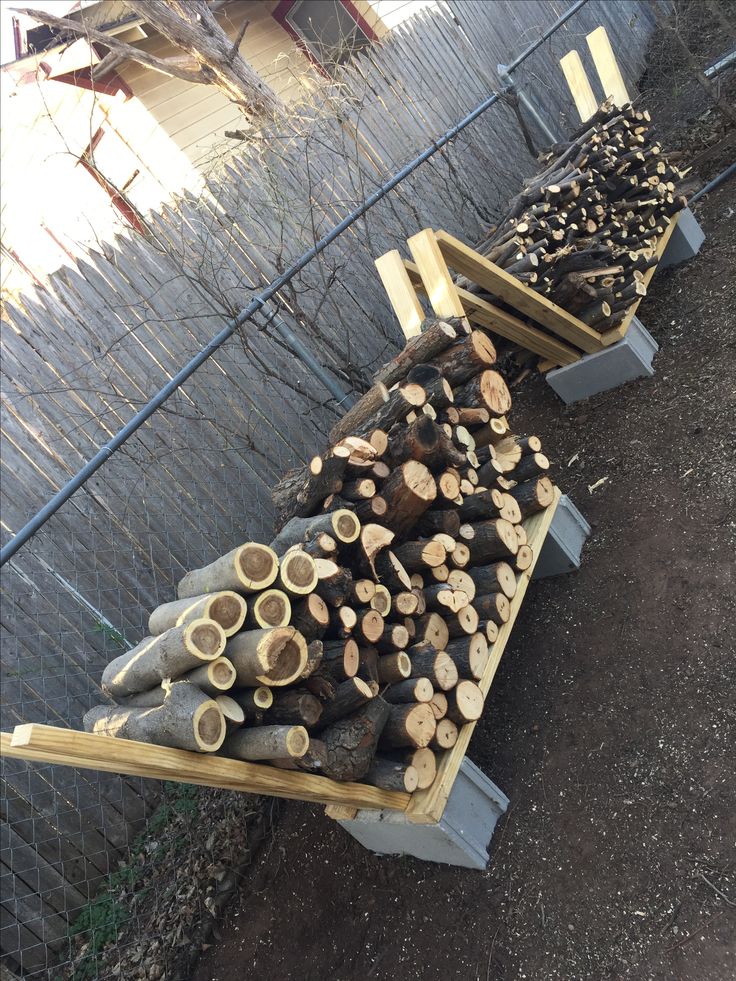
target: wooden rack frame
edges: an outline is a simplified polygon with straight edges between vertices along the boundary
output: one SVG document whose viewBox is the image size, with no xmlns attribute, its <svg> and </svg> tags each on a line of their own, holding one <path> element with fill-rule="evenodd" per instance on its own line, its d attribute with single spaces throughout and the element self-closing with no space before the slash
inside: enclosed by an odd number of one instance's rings
<svg viewBox="0 0 736 981">
<path fill-rule="evenodd" d="M 234 760 L 211 754 L 201 754 L 34 723 L 16 726 L 13 733 L 0 733 L 1 755 L 27 760 L 228 789 L 327 804 L 332 816 L 353 814 L 358 808 L 403 810 L 413 823 L 434 823 L 440 819 L 475 727 L 475 721 L 462 727 L 457 744 L 440 757 L 436 779 L 430 788 L 410 794 L 382 790 L 362 783 L 342 783 L 320 776 Z M 509 621 L 500 628 L 482 679 L 478 683 L 485 696 L 489 690 L 517 617 L 537 560 L 560 498 L 560 491 L 556 488 L 554 501 L 546 510 L 532 516 L 523 523 L 533 554 L 532 567 L 518 575 L 516 594 L 512 600 Z"/>
<path fill-rule="evenodd" d="M 445 231 L 426 228 L 406 241 L 413 260 L 403 259 L 397 249 L 387 252 L 374 262 L 406 338 L 419 334 L 419 326 L 425 316 L 418 294 L 427 297 L 435 315 L 441 317 L 462 317 L 541 356 L 541 371 L 574 363 L 584 355 L 600 351 L 624 337 L 643 297 L 637 297 L 618 326 L 602 333 L 595 330 Z M 451 274 L 451 269 L 501 300 L 521 316 L 515 315 L 457 285 Z M 676 226 L 679 215 L 675 215 L 657 244 L 655 255 L 659 261 Z M 656 270 L 656 264 L 646 271 L 643 282 L 648 286 Z"/>
</svg>

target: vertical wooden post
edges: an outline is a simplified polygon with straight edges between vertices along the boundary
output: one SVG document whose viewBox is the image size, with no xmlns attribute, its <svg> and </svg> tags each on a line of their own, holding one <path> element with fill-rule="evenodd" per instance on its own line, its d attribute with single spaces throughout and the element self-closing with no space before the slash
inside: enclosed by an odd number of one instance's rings
<svg viewBox="0 0 736 981">
<path fill-rule="evenodd" d="M 465 318 L 465 311 L 438 245 L 434 232 L 431 228 L 427 228 L 408 239 L 407 243 L 420 274 L 427 295 L 435 315 L 439 317 L 452 318 L 452 317 Z"/>
<path fill-rule="evenodd" d="M 404 334 L 407 339 L 420 334 L 424 315 L 423 309 L 403 263 L 399 250 L 392 250 L 375 259 L 375 265 L 387 294 Z"/>
<path fill-rule="evenodd" d="M 631 101 L 622 75 L 605 28 L 601 26 L 586 36 L 587 42 L 598 74 L 603 88 L 605 100 L 612 96 L 615 106 L 620 107 L 627 104 Z"/>
<path fill-rule="evenodd" d="M 580 56 L 577 50 L 571 50 L 559 62 L 571 93 L 582 123 L 592 117 L 598 108 L 598 104 L 594 94 Z"/>
</svg>

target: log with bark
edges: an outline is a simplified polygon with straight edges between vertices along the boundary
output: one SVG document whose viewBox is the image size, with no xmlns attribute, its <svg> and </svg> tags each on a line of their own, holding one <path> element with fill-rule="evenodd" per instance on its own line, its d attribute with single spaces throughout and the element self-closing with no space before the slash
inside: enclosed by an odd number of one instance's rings
<svg viewBox="0 0 736 981">
<path fill-rule="evenodd" d="M 102 687 L 105 692 L 114 697 L 132 695 L 155 687 L 165 680 L 176 679 L 205 662 L 213 661 L 225 651 L 226 637 L 220 625 L 214 621 L 200 618 L 170 629 L 155 637 L 147 637 L 131 650 L 115 659 L 106 666 L 102 676 Z"/>
<path fill-rule="evenodd" d="M 83 722 L 85 730 L 92 733 L 158 744 L 164 746 L 201 752 L 215 752 L 221 747 L 226 734 L 225 718 L 216 702 L 187 681 L 179 681 L 171 684 L 161 704 L 152 708 L 116 706 L 96 706 L 85 714 Z"/>
</svg>

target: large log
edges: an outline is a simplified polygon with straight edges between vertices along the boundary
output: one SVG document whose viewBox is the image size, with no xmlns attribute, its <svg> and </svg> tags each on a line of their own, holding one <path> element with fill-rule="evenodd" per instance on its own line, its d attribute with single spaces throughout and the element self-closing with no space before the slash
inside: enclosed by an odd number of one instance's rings
<svg viewBox="0 0 736 981">
<path fill-rule="evenodd" d="M 348 543 L 355 541 L 360 534 L 360 523 L 355 515 L 348 509 L 339 509 L 332 512 L 304 518 L 293 517 L 281 530 L 270 545 L 276 555 L 281 555 L 294 546 L 315 538 L 324 532 L 339 542 Z"/>
<path fill-rule="evenodd" d="M 268 713 L 269 722 L 291 725 L 301 725 L 307 728 L 311 728 L 319 722 L 323 709 L 321 701 L 308 691 L 301 689 L 289 689 L 280 692 L 274 696 L 273 703 Z"/>
<path fill-rule="evenodd" d="M 102 677 L 102 689 L 113 697 L 132 695 L 155 687 L 165 680 L 177 678 L 205 662 L 212 661 L 219 657 L 225 649 L 226 639 L 222 628 L 213 620 L 197 619 L 178 627 L 174 627 L 157 637 L 147 637 L 131 650 L 116 658 L 105 667 Z"/>
<path fill-rule="evenodd" d="M 188 572 L 178 585 L 178 595 L 180 599 L 195 597 L 224 590 L 232 590 L 238 593 L 247 594 L 260 591 L 273 584 L 278 572 L 278 561 L 275 552 L 267 546 L 257 543 L 247 543 L 234 549 L 205 567 Z"/>
<path fill-rule="evenodd" d="M 215 697 L 233 687 L 236 679 L 236 672 L 231 662 L 226 657 L 218 657 L 213 661 L 199 666 L 181 676 L 181 680 L 189 682 L 211 697 Z"/>
<path fill-rule="evenodd" d="M 411 793 L 417 788 L 419 779 L 418 771 L 411 765 L 390 760 L 380 757 L 375 757 L 364 779 L 366 783 L 383 789 Z"/>
<path fill-rule="evenodd" d="M 383 523 L 400 538 L 405 538 L 419 519 L 437 497 L 437 487 L 429 470 L 422 464 L 411 459 L 394 470 L 384 483 L 382 495 L 389 506 Z"/>
<path fill-rule="evenodd" d="M 291 625 L 300 632 L 308 643 L 323 636 L 329 621 L 328 607 L 323 599 L 315 592 L 306 597 L 294 606 L 291 618 Z"/>
<path fill-rule="evenodd" d="M 459 677 L 463 679 L 480 680 L 482 677 L 488 662 L 489 656 L 487 639 L 483 633 L 478 632 L 471 636 L 451 641 L 446 648 L 446 653 L 451 657 L 457 668 Z"/>
<path fill-rule="evenodd" d="M 305 517 L 311 515 L 316 511 L 324 498 L 341 490 L 343 477 L 351 451 L 346 447 L 337 445 L 322 457 L 314 457 L 307 466 L 287 474 L 272 491 L 272 497 L 277 517 L 277 526 L 281 526 L 292 516 Z"/>
<path fill-rule="evenodd" d="M 415 703 L 429 703 L 434 695 L 434 688 L 429 678 L 416 678 L 402 681 L 389 686 L 383 696 L 390 704 Z"/>
<path fill-rule="evenodd" d="M 363 395 L 330 431 L 329 438 L 332 443 L 336 443 L 345 437 L 358 433 L 365 420 L 370 418 L 383 406 L 389 401 L 389 391 L 387 385 L 379 381 Z"/>
<path fill-rule="evenodd" d="M 256 687 L 262 685 L 277 687 L 288 685 L 300 677 L 307 664 L 307 644 L 304 637 L 291 626 L 268 629 L 245 631 L 228 640 L 225 654 L 234 665 L 237 675 L 236 685 L 240 687 Z"/>
<path fill-rule="evenodd" d="M 302 758 L 309 748 L 309 735 L 303 726 L 274 725 L 247 729 L 241 729 L 229 735 L 222 746 L 222 755 L 241 760 L 268 760 L 286 758 Z"/>
<path fill-rule="evenodd" d="M 413 767 L 417 774 L 417 789 L 426 789 L 432 785 L 436 777 L 437 767 L 435 754 L 428 748 L 417 748 L 411 747 L 392 751 L 391 758 L 404 763 Z"/>
<path fill-rule="evenodd" d="M 398 427 L 391 431 L 389 445 L 391 461 L 396 465 L 409 460 L 415 460 L 425 465 L 431 472 L 437 472 L 448 466 L 463 467 L 468 463 L 466 455 L 453 445 L 452 441 L 439 425 L 427 415 L 422 415 L 408 426 Z"/>
<path fill-rule="evenodd" d="M 514 597 L 517 587 L 516 576 L 512 567 L 507 562 L 502 561 L 483 566 L 477 566 L 469 569 L 468 573 L 475 584 L 477 593 L 481 595 L 486 595 L 490 593 L 501 592 L 510 600 Z"/>
<path fill-rule="evenodd" d="M 374 758 L 377 744 L 390 712 L 390 706 L 379 696 L 371 699 L 364 707 L 352 715 L 338 721 L 321 732 L 319 740 L 313 740 L 311 753 L 306 754 L 300 765 L 309 770 L 340 781 L 350 781 L 361 780 L 369 770 Z"/>
<path fill-rule="evenodd" d="M 483 565 L 515 555 L 518 550 L 518 542 L 513 525 L 501 518 L 495 520 L 482 522 L 474 525 L 475 534 L 468 544 L 470 551 L 472 565 L 476 566 Z"/>
<path fill-rule="evenodd" d="M 467 382 L 475 375 L 489 368 L 496 360 L 496 352 L 493 344 L 487 334 L 478 330 L 474 330 L 467 336 L 441 353 L 434 361 L 453 387 Z"/>
<path fill-rule="evenodd" d="M 161 634 L 175 626 L 180 626 L 194 619 L 202 618 L 214 620 L 221 626 L 226 637 L 231 636 L 241 628 L 245 620 L 247 609 L 246 599 L 234 592 L 229 590 L 206 595 L 177 600 L 161 605 L 154 610 L 149 617 L 148 632 L 153 636 Z"/>
<path fill-rule="evenodd" d="M 448 708 L 447 717 L 457 725 L 461 726 L 467 723 L 479 719 L 482 713 L 484 702 L 484 697 L 480 688 L 473 682 L 469 680 L 461 680 L 452 691 L 448 692 Z"/>
<path fill-rule="evenodd" d="M 511 489 L 510 493 L 516 501 L 524 518 L 543 510 L 554 501 L 554 487 L 550 479 L 546 477 L 542 477 L 519 484 Z"/>
<path fill-rule="evenodd" d="M 282 589 L 292 596 L 299 598 L 312 592 L 316 587 L 318 580 L 318 575 L 315 560 L 303 550 L 295 549 L 280 557 L 279 582 Z"/>
<path fill-rule="evenodd" d="M 285 626 L 290 623 L 292 615 L 292 607 L 288 596 L 281 589 L 267 589 L 257 595 L 250 605 L 246 619 L 247 628 L 261 628 Z"/>
<path fill-rule="evenodd" d="M 333 698 L 324 705 L 319 721 L 318 728 L 323 728 L 353 713 L 374 697 L 373 693 L 368 683 L 357 677 L 353 677 L 344 681 L 337 687 Z"/>
<path fill-rule="evenodd" d="M 425 321 L 422 327 L 422 333 L 410 339 L 396 357 L 377 372 L 374 379 L 376 383 L 382 383 L 389 388 L 403 379 L 414 365 L 431 362 L 450 344 L 457 338 L 458 332 L 452 321 Z"/>
<path fill-rule="evenodd" d="M 410 677 L 417 678 L 428 678 L 434 687 L 443 691 L 449 691 L 457 684 L 459 675 L 455 664 L 445 651 L 438 651 L 430 645 L 417 645 L 410 649 Z"/>
<path fill-rule="evenodd" d="M 466 383 L 455 391 L 455 400 L 458 406 L 485 407 L 492 416 L 505 416 L 511 408 L 511 397 L 507 386 L 501 375 L 497 372 L 492 370 L 485 370 L 472 378 Z"/>
<path fill-rule="evenodd" d="M 508 621 L 510 616 L 510 605 L 509 600 L 501 591 L 484 596 L 475 597 L 474 605 L 480 619 L 484 621 L 490 621 L 499 626 Z"/>
<path fill-rule="evenodd" d="M 175 682 L 169 686 L 162 705 L 152 708 L 145 708 L 110 706 L 96 706 L 85 714 L 83 722 L 85 730 L 92 733 L 145 742 L 181 749 L 202 752 L 215 752 L 222 745 L 226 732 L 225 719 L 217 703 L 188 682 Z"/>
<path fill-rule="evenodd" d="M 383 748 L 410 747 L 422 748 L 428 746 L 435 732 L 437 724 L 432 711 L 427 704 L 392 705 L 378 744 Z"/>
</svg>

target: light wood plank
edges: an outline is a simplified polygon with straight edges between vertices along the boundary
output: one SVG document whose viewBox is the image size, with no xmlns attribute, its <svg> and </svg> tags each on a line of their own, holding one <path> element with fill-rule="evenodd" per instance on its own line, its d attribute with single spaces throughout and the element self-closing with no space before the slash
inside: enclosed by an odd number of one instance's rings
<svg viewBox="0 0 736 981">
<path fill-rule="evenodd" d="M 524 314 L 532 318 L 551 331 L 587 353 L 592 353 L 602 349 L 603 345 L 597 332 L 546 298 L 538 294 L 465 244 L 444 231 L 437 231 L 436 236 L 437 244 L 442 255 L 452 268 Z"/>
<path fill-rule="evenodd" d="M 4 756 L 180 782 L 327 804 L 339 804 L 358 808 L 405 810 L 410 798 L 408 794 L 387 791 L 356 783 L 340 783 L 321 776 L 282 770 L 264 765 L 248 763 L 210 754 L 200 754 L 138 742 L 38 724 L 17 725 L 12 734 L 1 733 L 0 750 Z"/>
<path fill-rule="evenodd" d="M 618 326 L 602 334 L 601 338 L 604 345 L 608 346 L 622 339 L 628 330 L 641 302 L 644 297 L 638 297 L 627 311 L 623 320 Z M 672 219 L 670 224 L 658 241 L 655 252 L 658 262 L 661 258 L 674 231 L 680 216 L 679 211 Z M 656 265 L 645 271 L 643 280 L 644 286 L 648 287 L 658 267 Z"/>
<path fill-rule="evenodd" d="M 438 822 L 441 818 L 476 725 L 475 721 L 462 727 L 457 743 L 439 759 L 437 775 L 432 785 L 425 790 L 414 792 L 406 812 L 408 819 L 414 823 L 425 824 Z M 490 657 L 482 678 L 478 683 L 483 693 L 487 695 L 519 612 L 543 544 L 562 493 L 556 487 L 554 502 L 544 511 L 536 514 L 523 523 L 533 552 L 533 562 L 530 568 L 518 576 L 516 593 L 512 601 L 509 620 L 499 630 L 499 634 L 490 651 Z"/>
<path fill-rule="evenodd" d="M 485 328 L 522 346 L 528 350 L 554 361 L 555 365 L 566 365 L 580 359 L 580 352 L 556 339 L 552 338 L 491 303 L 460 287 L 455 287 L 470 321 L 476 323 Z M 417 266 L 409 260 L 404 260 L 404 265 L 411 281 L 420 290 L 424 290 Z"/>
<path fill-rule="evenodd" d="M 391 250 L 375 260 L 375 265 L 403 332 L 407 340 L 421 333 L 421 324 L 424 319 L 424 312 L 398 250 Z"/>
<path fill-rule="evenodd" d="M 598 105 L 580 56 L 577 50 L 570 50 L 559 62 L 582 123 L 593 116 L 597 109 Z"/>
<path fill-rule="evenodd" d="M 408 239 L 407 243 L 420 274 L 425 290 L 435 315 L 439 317 L 465 317 L 465 311 L 449 272 L 446 262 L 438 246 L 437 238 L 432 228 L 427 228 Z"/>
<path fill-rule="evenodd" d="M 603 88 L 605 99 L 612 98 L 617 108 L 628 104 L 631 100 L 613 50 L 606 30 L 604 26 L 601 26 L 586 36 L 587 43 Z"/>
</svg>

